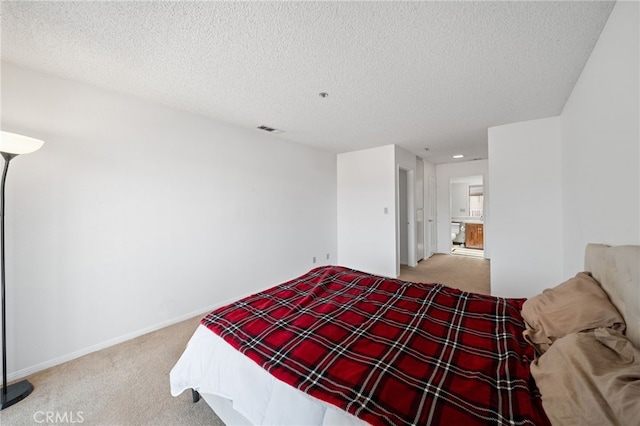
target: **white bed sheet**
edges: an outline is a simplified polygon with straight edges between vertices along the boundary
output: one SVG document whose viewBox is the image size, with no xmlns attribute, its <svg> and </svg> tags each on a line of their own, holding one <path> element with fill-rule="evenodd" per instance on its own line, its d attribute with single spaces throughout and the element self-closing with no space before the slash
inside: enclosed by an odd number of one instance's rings
<svg viewBox="0 0 640 426">
<path fill-rule="evenodd" d="M 255 425 L 331 425 L 360 426 L 368 424 L 348 413 L 332 405 L 316 399 L 277 379 L 247 357 L 243 355 L 218 336 L 203 325 L 199 325 L 182 355 L 170 373 L 171 395 L 176 396 L 188 389 L 195 389 L 202 394 L 211 394 L 230 400 L 234 409 Z"/>
</svg>

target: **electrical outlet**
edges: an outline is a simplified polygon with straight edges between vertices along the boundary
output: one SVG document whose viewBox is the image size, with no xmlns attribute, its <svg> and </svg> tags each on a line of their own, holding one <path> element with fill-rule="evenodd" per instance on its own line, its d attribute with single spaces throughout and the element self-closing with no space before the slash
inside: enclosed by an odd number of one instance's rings
<svg viewBox="0 0 640 426">
<path fill-rule="evenodd" d="M 330 259 L 330 255 L 328 252 L 326 255 L 326 259 L 329 260 Z"/>
<path fill-rule="evenodd" d="M 315 265 L 316 262 L 316 257 L 314 256 L 312 260 Z"/>
</svg>

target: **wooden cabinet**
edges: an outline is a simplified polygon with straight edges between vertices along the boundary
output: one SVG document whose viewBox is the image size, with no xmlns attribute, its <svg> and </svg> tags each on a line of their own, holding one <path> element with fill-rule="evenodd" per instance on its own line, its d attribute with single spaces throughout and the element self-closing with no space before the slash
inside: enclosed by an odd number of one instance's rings
<svg viewBox="0 0 640 426">
<path fill-rule="evenodd" d="M 483 249 L 483 224 L 467 223 L 465 225 L 466 230 L 465 231 L 466 238 L 465 239 L 465 244 L 467 248 L 479 249 Z"/>
</svg>

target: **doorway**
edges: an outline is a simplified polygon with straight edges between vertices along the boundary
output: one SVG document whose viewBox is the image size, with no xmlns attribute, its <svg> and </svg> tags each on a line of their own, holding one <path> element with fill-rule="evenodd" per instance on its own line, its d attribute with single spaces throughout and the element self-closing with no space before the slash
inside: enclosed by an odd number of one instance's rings
<svg viewBox="0 0 640 426">
<path fill-rule="evenodd" d="M 482 175 L 450 178 L 450 212 L 451 234 L 451 253 L 457 255 L 480 257 L 484 258 L 484 188 Z"/>
</svg>

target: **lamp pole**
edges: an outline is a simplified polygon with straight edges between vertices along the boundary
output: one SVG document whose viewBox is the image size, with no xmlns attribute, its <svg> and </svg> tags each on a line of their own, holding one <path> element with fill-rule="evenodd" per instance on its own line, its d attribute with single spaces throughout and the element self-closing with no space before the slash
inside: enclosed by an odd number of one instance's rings
<svg viewBox="0 0 640 426">
<path fill-rule="evenodd" d="M 2 362 L 3 380 L 0 401 L 0 410 L 3 410 L 27 397 L 34 389 L 32 384 L 26 380 L 21 381 L 8 386 L 7 383 L 6 328 L 5 265 L 5 185 L 10 161 L 18 155 L 31 153 L 41 148 L 44 143 L 42 140 L 4 131 L 0 131 L 0 152 L 5 161 L 0 187 L 0 272 L 0 276 L 2 319 Z"/>
<path fill-rule="evenodd" d="M 0 191 L 0 243 L 1 285 L 2 323 L 2 362 L 3 380 L 2 387 L 1 406 L 4 407 L 7 399 L 7 375 L 6 352 L 6 315 L 5 286 L 5 229 L 4 222 L 5 198 L 5 185 L 9 164 L 11 158 L 5 157 L 5 162 L 2 177 Z"/>
<path fill-rule="evenodd" d="M 0 279 L 1 293 L 2 315 L 2 361 L 3 379 L 1 397 L 0 410 L 7 408 L 25 398 L 33 391 L 33 385 L 26 380 L 7 386 L 6 337 L 6 310 L 5 287 L 5 188 L 6 178 L 10 161 L 19 154 L 2 152 L 5 161 L 0 188 Z"/>
</svg>

